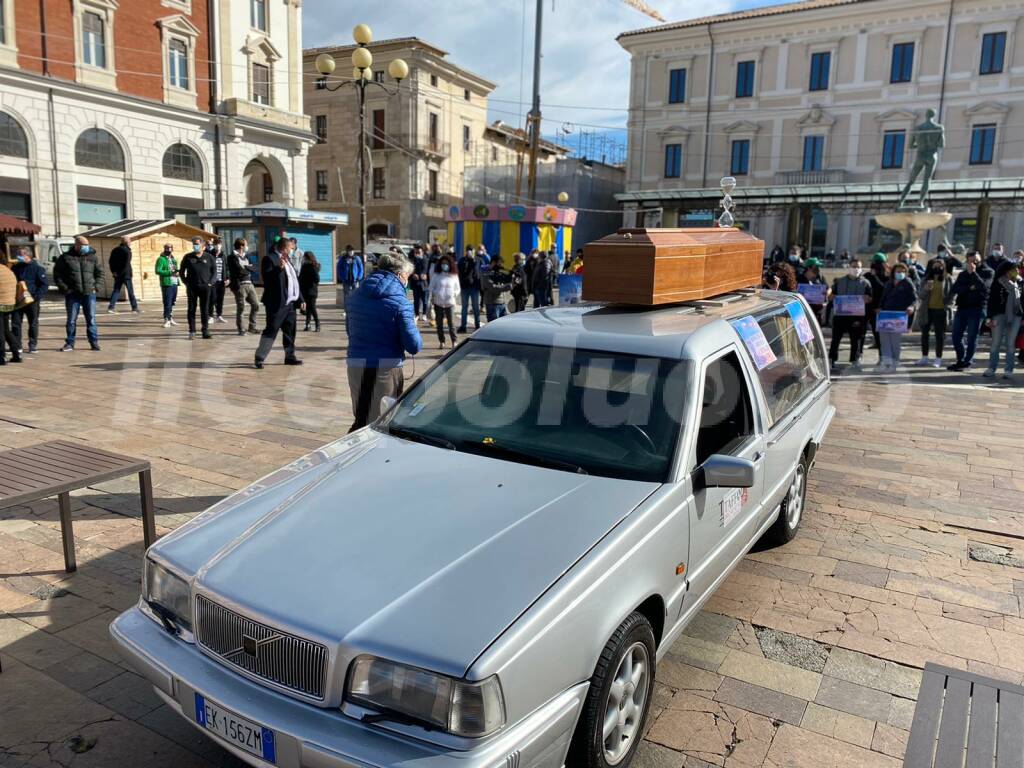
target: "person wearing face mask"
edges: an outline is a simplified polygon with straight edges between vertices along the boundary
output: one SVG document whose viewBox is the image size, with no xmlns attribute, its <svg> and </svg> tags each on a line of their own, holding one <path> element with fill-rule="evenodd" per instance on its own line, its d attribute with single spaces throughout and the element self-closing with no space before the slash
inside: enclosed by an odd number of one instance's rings
<svg viewBox="0 0 1024 768">
<path fill-rule="evenodd" d="M 261 369 L 279 333 L 282 337 L 285 356 L 284 365 L 298 366 L 302 364 L 295 351 L 296 324 L 296 309 L 305 310 L 298 274 L 290 262 L 290 246 L 287 238 L 282 237 L 275 240 L 272 251 L 261 259 L 260 264 L 263 286 L 263 294 L 261 298 L 266 314 L 265 326 L 260 338 L 254 359 L 254 368 Z"/>
<path fill-rule="evenodd" d="M 165 244 L 161 256 L 157 258 L 154 268 L 154 272 L 158 276 L 161 289 L 163 309 L 163 328 L 169 328 L 177 323 L 172 316 L 172 311 L 177 297 L 179 281 L 178 265 L 173 253 L 172 244 Z"/>
<path fill-rule="evenodd" d="M 237 238 L 233 244 L 233 253 L 227 257 L 227 268 L 230 288 L 234 296 L 236 307 L 236 329 L 238 335 L 253 334 L 258 332 L 256 321 L 259 310 L 259 300 L 254 286 L 249 268 L 249 263 L 247 242 L 241 238 Z M 249 307 L 249 313 L 247 330 L 243 330 L 243 319 L 246 303 Z"/>
<path fill-rule="evenodd" d="M 818 285 L 825 286 L 825 304 L 810 304 L 811 308 L 818 320 L 820 324 L 824 324 L 825 318 L 824 310 L 828 300 L 828 292 L 827 281 L 821 276 L 821 261 L 815 257 L 807 260 L 803 273 L 798 276 L 798 285 L 802 284 L 807 285 Z"/>
<path fill-rule="evenodd" d="M 1014 349 L 1017 336 L 1021 326 L 1024 309 L 1022 305 L 1022 287 L 1020 277 L 1020 266 L 1005 259 L 997 271 L 989 293 L 987 305 L 987 326 L 992 330 L 992 343 L 989 364 L 982 376 L 993 379 L 999 366 L 1001 353 L 1004 357 L 1004 380 L 1012 380 L 1015 361 Z"/>
<path fill-rule="evenodd" d="M 194 340 L 196 327 L 195 321 L 197 308 L 200 314 L 202 339 L 210 339 L 209 324 L 210 292 L 214 273 L 213 255 L 205 248 L 202 240 L 197 237 L 193 239 L 192 252 L 186 254 L 181 263 L 180 270 L 181 281 L 185 284 L 187 297 L 188 340 Z"/>
<path fill-rule="evenodd" d="M 897 263 L 905 265 L 907 272 L 907 277 L 914 285 L 916 291 L 919 288 L 920 280 L 920 275 L 913 261 L 913 257 L 910 251 L 906 250 L 900 252 L 897 258 Z"/>
<path fill-rule="evenodd" d="M 867 330 L 866 316 L 834 315 L 832 321 L 832 335 L 829 352 L 830 365 L 834 369 L 837 364 L 841 342 L 844 336 L 848 335 L 850 340 L 850 365 L 859 371 L 864 337 Z M 866 308 L 871 306 L 872 298 L 872 286 L 863 275 L 862 262 L 858 259 L 853 259 L 849 264 L 846 275 L 837 278 L 833 281 L 832 296 L 863 295 Z"/>
<path fill-rule="evenodd" d="M 510 272 L 505 270 L 503 260 L 500 254 L 495 254 L 486 268 L 482 272 L 482 295 L 488 323 L 506 315 L 507 311 L 507 296 L 512 284 L 512 276 Z"/>
<path fill-rule="evenodd" d="M 528 291 L 527 287 L 529 278 L 526 269 L 526 256 L 521 252 L 514 253 L 514 262 L 511 271 L 511 294 L 514 304 L 514 312 L 519 312 L 525 310 L 527 301 Z"/>
<path fill-rule="evenodd" d="M 133 280 L 131 241 L 131 236 L 123 236 L 120 244 L 111 251 L 108 263 L 114 282 L 107 313 L 116 314 L 116 305 L 121 293 L 122 288 L 126 289 L 132 312 L 139 315 L 140 311 L 134 291 Z"/>
<path fill-rule="evenodd" d="M 954 371 L 962 371 L 972 366 L 978 336 L 984 319 L 989 293 L 989 283 L 982 275 L 979 269 L 981 255 L 975 252 L 967 257 L 964 270 L 959 273 L 953 284 L 952 291 L 956 305 L 952 331 L 952 341 L 958 360 L 947 369 Z M 966 347 L 964 343 L 965 333 L 967 338 Z"/>
<path fill-rule="evenodd" d="M 953 301 L 953 282 L 946 272 L 945 263 L 940 259 L 935 259 L 929 264 L 924 283 L 921 288 L 918 308 L 915 317 L 920 326 L 922 356 L 916 365 L 940 368 L 946 331 L 950 318 L 950 311 Z M 936 358 L 929 358 L 930 338 L 934 333 Z"/>
<path fill-rule="evenodd" d="M 74 350 L 76 338 L 78 316 L 81 311 L 86 319 L 87 337 L 92 350 L 100 351 L 98 329 L 96 319 L 96 288 L 102 277 L 102 270 L 94 250 L 84 236 L 77 236 L 71 249 L 61 254 L 54 265 L 53 273 L 55 283 L 65 298 L 66 318 L 66 340 L 61 352 L 70 352 Z"/>
<path fill-rule="evenodd" d="M 222 317 L 226 285 L 228 277 L 225 257 L 223 253 L 221 238 L 214 238 L 212 245 L 208 250 L 213 263 L 213 275 L 211 281 L 209 296 L 209 308 L 208 313 L 211 320 L 220 323 L 228 322 Z"/>
<path fill-rule="evenodd" d="M 18 287 L 16 278 L 9 266 L 7 254 L 0 250 L 0 366 L 8 363 L 5 346 L 9 346 L 12 354 L 10 362 L 15 363 L 21 363 L 22 359 L 19 344 L 12 331 L 12 317 L 18 309 L 17 304 Z"/>
<path fill-rule="evenodd" d="M 866 320 L 867 328 L 870 332 L 870 338 L 874 340 L 874 348 L 880 351 L 880 339 L 876 329 L 876 318 L 883 291 L 889 279 L 889 268 L 886 254 L 878 251 L 872 258 L 869 269 L 863 274 L 871 287 L 871 300 L 866 309 Z M 866 332 L 865 342 L 869 337 Z M 862 341 L 862 349 L 864 345 Z"/>
<path fill-rule="evenodd" d="M 904 263 L 897 263 L 892 270 L 891 276 L 884 289 L 879 307 L 879 311 L 890 311 L 905 312 L 912 316 L 917 298 L 917 292 L 912 282 L 908 277 L 908 266 Z M 880 331 L 880 369 L 885 370 L 893 370 L 899 366 L 901 355 L 902 333 L 887 331 Z"/>
<path fill-rule="evenodd" d="M 387 253 L 379 258 L 377 268 L 350 297 L 348 317 L 348 348 L 347 371 L 354 418 L 350 431 L 357 430 L 377 419 L 381 412 L 381 398 L 398 397 L 404 389 L 404 360 L 406 354 L 415 355 L 422 349 L 422 338 L 416 324 L 412 305 L 406 296 L 406 288 L 413 265 L 403 255 Z"/>
<path fill-rule="evenodd" d="M 436 261 L 429 285 L 429 295 L 433 309 L 440 350 L 445 348 L 445 342 L 444 323 L 447 322 L 452 349 L 456 345 L 457 338 L 454 323 L 454 308 L 460 296 L 460 287 L 458 278 L 455 272 L 454 262 L 450 256 L 443 256 Z"/>
<path fill-rule="evenodd" d="M 469 308 L 471 304 L 475 329 L 480 330 L 480 303 L 481 281 L 480 264 L 476 257 L 475 252 L 472 246 L 467 246 L 465 255 L 457 261 L 457 271 L 460 283 L 461 301 L 461 321 L 458 331 L 460 333 L 466 333 Z"/>
<path fill-rule="evenodd" d="M 429 313 L 428 304 L 428 261 L 421 247 L 417 245 L 412 250 L 413 271 L 410 275 L 410 283 L 412 290 L 414 309 L 414 315 L 418 322 L 426 322 Z"/>
<path fill-rule="evenodd" d="M 14 264 L 12 269 L 17 281 L 24 282 L 33 301 L 16 311 L 12 318 L 12 330 L 18 342 L 18 348 L 21 349 L 22 327 L 24 320 L 28 321 L 28 352 L 33 354 L 37 351 L 40 305 L 47 295 L 48 281 L 45 269 L 36 261 L 32 249 L 25 248 L 16 250 Z"/>
<path fill-rule="evenodd" d="M 1005 251 L 1002 243 L 994 243 L 989 256 L 985 262 L 986 266 L 995 273 L 1000 267 L 1005 259 Z"/>
</svg>

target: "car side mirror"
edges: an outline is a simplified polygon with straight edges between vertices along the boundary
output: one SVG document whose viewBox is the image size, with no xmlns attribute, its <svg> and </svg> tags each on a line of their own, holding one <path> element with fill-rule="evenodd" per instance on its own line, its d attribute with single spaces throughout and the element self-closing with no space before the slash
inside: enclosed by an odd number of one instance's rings
<svg viewBox="0 0 1024 768">
<path fill-rule="evenodd" d="M 380 403 L 380 413 L 383 414 L 385 413 L 393 407 L 398 399 L 390 396 L 382 396 Z"/>
<path fill-rule="evenodd" d="M 703 474 L 704 487 L 711 488 L 752 488 L 755 483 L 755 464 L 749 460 L 721 454 L 714 454 L 707 459 L 701 467 Z"/>
</svg>

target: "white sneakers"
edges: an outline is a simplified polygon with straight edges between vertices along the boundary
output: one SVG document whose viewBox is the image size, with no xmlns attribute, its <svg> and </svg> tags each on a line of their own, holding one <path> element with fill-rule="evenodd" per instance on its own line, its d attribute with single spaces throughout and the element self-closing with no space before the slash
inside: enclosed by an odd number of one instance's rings
<svg viewBox="0 0 1024 768">
<path fill-rule="evenodd" d="M 219 315 L 215 317 L 215 322 L 220 323 L 224 323 L 228 322 L 221 316 Z"/>
<path fill-rule="evenodd" d="M 942 367 L 942 363 L 941 358 L 935 357 L 937 358 L 921 357 L 915 364 L 916 366 L 923 367 L 931 367 L 938 368 Z"/>
<path fill-rule="evenodd" d="M 171 321 L 169 320 L 165 320 L 163 324 L 163 328 L 170 328 L 171 326 Z"/>
</svg>

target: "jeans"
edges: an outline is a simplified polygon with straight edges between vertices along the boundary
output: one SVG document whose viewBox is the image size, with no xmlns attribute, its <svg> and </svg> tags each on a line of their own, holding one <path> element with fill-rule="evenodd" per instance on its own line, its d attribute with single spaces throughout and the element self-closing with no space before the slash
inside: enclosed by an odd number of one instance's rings
<svg viewBox="0 0 1024 768">
<path fill-rule="evenodd" d="M 488 304 L 485 306 L 487 322 L 491 322 L 507 314 L 507 307 L 503 302 L 498 304 Z"/>
<path fill-rule="evenodd" d="M 475 328 L 480 329 L 480 291 L 479 287 L 468 287 L 461 293 L 461 322 L 459 328 L 459 332 L 466 332 L 467 324 L 467 313 L 470 302 L 472 305 L 472 310 Z"/>
<path fill-rule="evenodd" d="M 210 286 L 198 286 L 194 288 L 186 286 L 187 300 L 187 314 L 189 333 L 195 333 L 195 321 L 197 306 L 200 312 L 201 324 L 201 329 L 204 336 L 209 333 Z"/>
<path fill-rule="evenodd" d="M 248 322 L 248 329 L 251 333 L 256 331 L 256 319 L 259 309 L 259 301 L 254 287 L 251 282 L 244 282 L 233 292 L 235 297 L 236 307 L 236 327 L 239 332 L 243 332 L 243 318 L 245 306 L 247 303 L 250 308 Z"/>
<path fill-rule="evenodd" d="M 860 357 L 866 328 L 866 318 L 851 316 L 833 316 L 832 335 L 829 352 L 829 359 L 834 365 L 838 360 L 840 345 L 844 335 L 850 335 L 850 363 L 857 363 Z"/>
<path fill-rule="evenodd" d="M 379 417 L 381 412 L 381 399 L 386 396 L 398 398 L 404 389 L 404 372 L 401 366 L 389 368 L 350 366 L 347 369 L 350 393 L 354 414 L 354 421 L 349 431 L 351 432 L 365 426 Z"/>
<path fill-rule="evenodd" d="M 429 314 L 429 308 L 427 287 L 422 279 L 411 283 L 413 297 L 414 313 L 416 317 Z"/>
<path fill-rule="evenodd" d="M 127 290 L 128 299 L 133 312 L 138 310 L 138 305 L 133 286 L 133 278 L 130 276 L 124 277 L 119 275 L 115 277 L 108 309 L 114 310 L 124 286 Z"/>
<path fill-rule="evenodd" d="M 86 295 L 71 293 L 65 295 L 65 304 L 67 316 L 66 327 L 66 344 L 74 348 L 76 338 L 78 314 L 80 310 L 84 313 L 87 329 L 87 337 L 91 346 L 99 346 L 98 329 L 96 321 L 96 293 Z"/>
<path fill-rule="evenodd" d="M 37 300 L 14 312 L 12 316 L 12 331 L 18 342 L 19 349 L 21 346 L 22 322 L 27 318 L 28 324 L 28 338 L 30 351 L 35 351 L 38 341 L 40 306 L 40 301 Z"/>
<path fill-rule="evenodd" d="M 900 361 L 901 351 L 902 333 L 882 332 L 879 333 L 880 339 L 880 362 L 884 364 L 898 365 Z"/>
<path fill-rule="evenodd" d="M 446 320 L 450 337 L 453 347 L 457 339 L 454 324 L 454 307 L 445 307 L 434 305 L 434 312 L 437 334 L 439 341 L 444 342 L 444 324 Z"/>
<path fill-rule="evenodd" d="M 1019 315 L 1013 317 L 1003 314 L 993 318 L 991 352 L 988 367 L 988 371 L 994 374 L 999 365 L 1000 352 L 1005 351 L 1004 370 L 1006 374 L 1013 374 L 1015 360 L 1015 344 L 1017 335 L 1021 326 L 1022 319 Z"/>
<path fill-rule="evenodd" d="M 921 348 L 923 357 L 929 357 L 930 330 L 934 333 L 935 341 L 935 351 L 936 357 L 941 359 L 943 352 L 944 340 L 947 323 L 947 314 L 945 309 L 937 309 L 927 308 L 923 320 L 921 328 Z"/>
<path fill-rule="evenodd" d="M 178 285 L 162 285 L 161 290 L 163 306 L 163 319 L 167 321 L 171 320 L 173 307 L 176 301 L 178 290 Z"/>
<path fill-rule="evenodd" d="M 973 363 L 977 340 L 984 317 L 984 312 L 982 308 L 958 309 L 954 317 L 952 332 L 952 341 L 957 357 L 957 362 L 969 365 Z M 967 337 L 966 349 L 964 343 L 965 332 Z"/>
<path fill-rule="evenodd" d="M 534 308 L 544 307 L 552 304 L 549 298 L 549 288 L 546 286 L 535 288 L 533 292 L 534 300 Z"/>
<path fill-rule="evenodd" d="M 343 306 L 342 309 L 345 309 L 347 306 L 348 299 L 351 293 L 356 290 L 359 286 L 358 282 L 350 284 L 343 283 L 342 286 Z"/>
</svg>

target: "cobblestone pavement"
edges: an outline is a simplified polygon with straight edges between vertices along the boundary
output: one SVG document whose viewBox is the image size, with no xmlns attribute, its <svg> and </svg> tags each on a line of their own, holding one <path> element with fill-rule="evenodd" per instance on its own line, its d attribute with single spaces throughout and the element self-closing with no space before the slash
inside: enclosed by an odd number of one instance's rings
<svg viewBox="0 0 1024 768">
<path fill-rule="evenodd" d="M 1012 389 L 937 370 L 911 369 L 901 376 L 842 375 L 833 390 L 839 412 L 811 477 L 808 508 L 799 537 L 781 549 L 755 551 L 741 564 L 659 666 L 655 708 L 637 763 L 645 768 L 716 766 L 899 766 L 924 662 L 934 661 L 1021 683 L 1024 679 L 1024 524 L 1022 518 L 1024 419 Z M 5 401 L 0 417 L 0 447 L 16 447 L 64 436 L 152 461 L 159 530 L 167 533 L 216 500 L 347 430 L 350 407 L 343 369 L 342 326 L 337 311 L 328 310 L 323 334 L 300 334 L 301 368 L 283 367 L 279 348 L 263 372 L 249 368 L 256 338 L 234 336 L 233 325 L 216 325 L 213 341 L 187 342 L 183 326 L 165 332 L 152 310 L 140 317 L 100 315 L 103 351 L 60 354 L 61 318 L 45 316 L 41 352 L 24 364 L 0 369 Z M 64 574 L 56 500 L 0 512 L 0 766 L 224 766 L 238 763 L 169 710 L 124 663 L 108 638 L 107 624 L 138 597 L 142 543 L 135 478 L 86 489 L 72 496 L 80 570 Z M 416 365 L 421 373 L 436 353 L 434 340 Z"/>
</svg>

